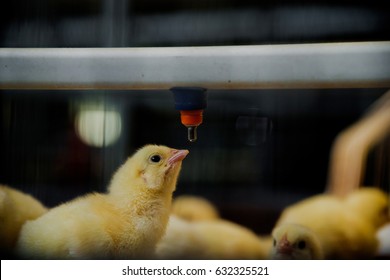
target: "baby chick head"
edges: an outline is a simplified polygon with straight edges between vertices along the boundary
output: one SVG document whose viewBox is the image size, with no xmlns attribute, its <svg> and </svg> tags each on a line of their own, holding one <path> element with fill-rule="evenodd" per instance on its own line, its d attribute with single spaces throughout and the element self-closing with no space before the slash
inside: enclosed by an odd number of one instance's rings
<svg viewBox="0 0 390 280">
<path fill-rule="evenodd" d="M 322 259 L 323 257 L 322 251 L 320 243 L 315 234 L 309 229 L 305 227 L 295 224 L 285 224 L 275 228 L 272 233 L 273 241 L 273 247 L 271 253 L 271 259 L 294 259 L 298 260 L 315 259 Z"/>
<path fill-rule="evenodd" d="M 379 228 L 385 224 L 390 221 L 389 206 L 389 198 L 387 194 L 379 188 L 373 187 L 363 187 L 353 192 L 346 198 L 346 202 L 351 211 L 354 211 L 363 218 L 372 223 L 375 228 Z"/>
<path fill-rule="evenodd" d="M 143 160 L 143 165 L 139 166 L 142 168 L 139 171 L 147 187 L 151 189 L 159 189 L 164 186 L 168 185 L 169 186 L 175 187 L 179 172 L 180 172 L 182 160 L 186 157 L 189 152 L 188 150 L 178 150 L 170 148 L 163 146 L 146 146 L 138 152 L 141 158 L 141 163 Z M 170 189 L 171 192 L 175 189 Z"/>
<path fill-rule="evenodd" d="M 166 191 L 172 193 L 175 189 L 177 180 L 181 167 L 182 160 L 186 157 L 189 152 L 188 150 L 178 150 L 164 146 L 152 145 L 147 145 L 140 149 L 131 157 L 124 164 L 115 174 L 110 186 L 110 192 L 112 193 L 115 189 L 124 188 L 120 186 L 131 186 L 132 188 L 141 187 L 153 191 Z"/>
</svg>

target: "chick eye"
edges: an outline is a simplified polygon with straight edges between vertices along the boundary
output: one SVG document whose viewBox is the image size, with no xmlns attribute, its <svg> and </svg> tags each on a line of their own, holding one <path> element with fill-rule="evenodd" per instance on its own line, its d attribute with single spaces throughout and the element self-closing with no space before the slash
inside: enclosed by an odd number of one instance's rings
<svg viewBox="0 0 390 280">
<path fill-rule="evenodd" d="M 153 155 L 150 157 L 150 161 L 154 163 L 157 163 L 161 161 L 161 156 L 159 155 Z"/>
<path fill-rule="evenodd" d="M 306 242 L 302 240 L 302 242 L 301 240 L 298 244 L 298 248 L 302 250 L 306 248 Z"/>
</svg>

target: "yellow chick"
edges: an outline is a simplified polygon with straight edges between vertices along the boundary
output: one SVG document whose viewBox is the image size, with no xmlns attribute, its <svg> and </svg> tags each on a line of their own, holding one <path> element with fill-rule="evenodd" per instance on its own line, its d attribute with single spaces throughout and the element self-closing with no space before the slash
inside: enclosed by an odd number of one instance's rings
<svg viewBox="0 0 390 280">
<path fill-rule="evenodd" d="M 14 247 L 21 228 L 24 223 L 29 220 L 34 220 L 46 212 L 47 212 L 47 208 L 39 201 L 30 195 L 15 189 L 8 186 L 0 185 L 0 251 L 11 253 Z"/>
<path fill-rule="evenodd" d="M 362 195 L 365 191 L 363 187 L 362 189 L 356 190 L 362 194 L 356 193 L 345 199 L 330 195 L 325 194 L 312 197 L 304 200 L 288 207 L 284 210 L 276 225 L 277 226 L 285 224 L 298 224 L 308 228 L 313 231 L 320 241 L 325 259 L 359 259 L 371 258 L 375 256 L 378 246 L 378 242 L 376 235 L 378 221 L 382 215 L 383 207 L 382 203 L 377 204 L 377 195 Z M 373 204 L 367 214 L 365 207 L 359 207 L 357 201 L 366 201 Z M 367 193 L 373 194 L 369 190 Z M 386 195 L 383 193 L 379 197 Z M 374 192 L 382 192 L 378 190 Z"/>
<path fill-rule="evenodd" d="M 272 233 L 273 241 L 273 245 L 270 258 L 273 259 L 298 260 L 302 260 L 323 259 L 324 257 L 322 248 L 319 240 L 314 232 L 307 228 L 299 225 L 293 224 L 284 224 L 275 228 Z"/>
<path fill-rule="evenodd" d="M 114 175 L 108 189 L 108 193 L 103 194 L 93 193 L 61 205 L 52 209 L 44 215 L 34 221 L 28 222 L 23 226 L 17 245 L 17 252 L 24 258 L 57 259 L 122 259 L 149 258 L 154 251 L 155 246 L 164 234 L 170 213 L 172 197 L 172 193 L 174 192 L 181 167 L 182 160 L 187 156 L 189 150 L 177 150 L 163 146 L 147 145 L 139 150 L 122 165 Z"/>
<path fill-rule="evenodd" d="M 264 249 L 261 239 L 257 237 L 255 233 L 244 227 L 234 223 L 220 219 L 218 220 L 203 220 L 190 222 L 171 214 L 171 216 L 166 233 L 157 246 L 156 253 L 157 258 L 162 259 L 265 259 L 268 251 Z"/>
<path fill-rule="evenodd" d="M 211 202 L 204 198 L 198 196 L 190 195 L 181 195 L 173 200 L 172 209 L 172 213 L 184 219 L 189 221 L 208 220 L 214 220 L 220 218 L 219 213 L 217 209 Z"/>
<path fill-rule="evenodd" d="M 379 229 L 388 222 L 390 221 L 389 212 L 389 196 L 384 192 L 380 189 L 375 187 L 361 187 L 361 188 L 353 192 L 346 197 L 346 201 L 347 207 L 358 214 L 364 219 L 370 222 L 375 229 Z"/>
</svg>

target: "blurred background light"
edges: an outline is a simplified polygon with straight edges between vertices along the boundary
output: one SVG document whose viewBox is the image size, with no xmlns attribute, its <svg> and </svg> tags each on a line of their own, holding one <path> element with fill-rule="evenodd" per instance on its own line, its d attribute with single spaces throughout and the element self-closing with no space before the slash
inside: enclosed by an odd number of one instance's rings
<svg viewBox="0 0 390 280">
<path fill-rule="evenodd" d="M 121 117 L 119 113 L 113 110 L 107 111 L 103 109 L 89 109 L 83 108 L 79 110 L 75 119 L 75 124 L 78 135 L 82 141 L 91 146 L 96 147 L 106 147 L 111 145 L 115 143 L 119 138 L 121 134 L 122 124 Z"/>
</svg>

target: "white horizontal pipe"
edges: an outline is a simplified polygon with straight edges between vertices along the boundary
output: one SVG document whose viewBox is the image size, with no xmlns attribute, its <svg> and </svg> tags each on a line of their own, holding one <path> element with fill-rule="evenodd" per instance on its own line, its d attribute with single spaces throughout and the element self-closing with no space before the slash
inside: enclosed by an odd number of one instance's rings
<svg viewBox="0 0 390 280">
<path fill-rule="evenodd" d="M 334 43 L 316 44 L 202 47 L 142 48 L 8 48 L 0 49 L 0 89 L 168 89 L 174 86 L 199 86 L 211 89 L 250 89 L 273 88 L 319 88 L 368 87 L 390 87 L 390 42 L 379 42 Z"/>
</svg>

